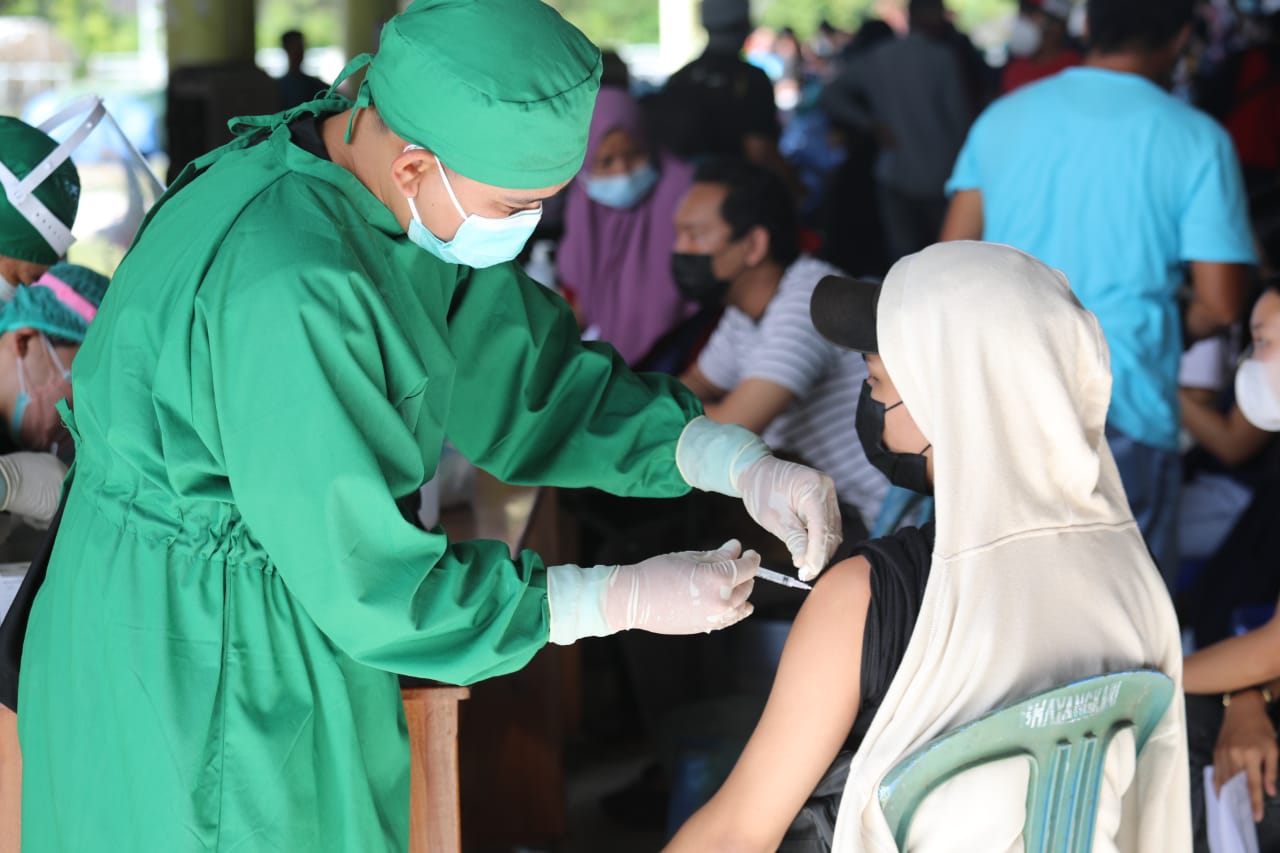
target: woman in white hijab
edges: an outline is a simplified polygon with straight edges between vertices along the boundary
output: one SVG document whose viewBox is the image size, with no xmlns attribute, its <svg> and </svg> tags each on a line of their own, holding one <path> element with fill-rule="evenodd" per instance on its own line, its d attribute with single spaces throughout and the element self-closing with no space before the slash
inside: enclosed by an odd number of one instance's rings
<svg viewBox="0 0 1280 853">
<path fill-rule="evenodd" d="M 1172 605 L 1131 515 L 1103 433 L 1111 383 L 1108 351 L 1097 320 L 1077 303 L 1064 276 L 1018 250 L 991 244 L 958 241 L 931 247 L 895 263 L 882 286 L 830 277 L 813 294 L 814 323 L 831 340 L 867 354 L 869 381 L 859 408 L 858 433 L 867 452 L 899 484 L 935 492 L 937 529 L 869 543 L 825 573 L 794 622 L 764 715 L 726 784 L 676 835 L 668 850 L 774 850 L 853 730 L 866 729 L 851 760 L 835 826 L 834 851 L 896 851 L 875 794 L 878 783 L 898 761 L 930 740 L 1007 702 L 1060 683 L 1100 673 L 1152 666 L 1180 682 L 1179 634 Z M 1187 757 L 1180 691 L 1135 763 L 1132 737 L 1117 736 L 1108 755 L 1094 850 L 1181 853 L 1190 849 Z M 914 819 L 907 849 L 923 851 L 1020 851 L 1027 775 L 1025 761 L 1017 759 L 963 773 L 926 799 Z"/>
</svg>

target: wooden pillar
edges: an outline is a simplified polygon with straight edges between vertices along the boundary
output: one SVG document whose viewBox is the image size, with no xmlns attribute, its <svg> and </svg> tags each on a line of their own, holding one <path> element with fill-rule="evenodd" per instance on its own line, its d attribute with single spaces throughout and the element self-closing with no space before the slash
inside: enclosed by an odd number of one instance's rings
<svg viewBox="0 0 1280 853">
<path fill-rule="evenodd" d="M 403 687 L 402 692 L 411 750 L 411 800 L 409 853 L 458 853 L 461 849 L 459 794 L 458 704 L 469 696 L 469 688 L 439 686 Z"/>
<path fill-rule="evenodd" d="M 6 707 L 0 705 L 0 853 L 19 853 L 20 845 L 21 779 L 22 766 L 17 734 L 17 717 Z"/>
</svg>

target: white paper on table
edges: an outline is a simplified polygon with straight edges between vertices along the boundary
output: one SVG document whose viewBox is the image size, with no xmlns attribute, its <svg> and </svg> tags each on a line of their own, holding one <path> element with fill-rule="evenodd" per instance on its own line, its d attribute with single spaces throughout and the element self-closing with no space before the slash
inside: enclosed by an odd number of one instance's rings
<svg viewBox="0 0 1280 853">
<path fill-rule="evenodd" d="M 25 563 L 0 564 L 0 621 L 2 621 L 13 601 L 20 587 L 29 564 Z"/>
<path fill-rule="evenodd" d="M 1204 788 L 1206 804 L 1206 823 L 1209 848 L 1212 853 L 1259 853 L 1256 828 L 1253 818 L 1246 775 L 1243 770 L 1223 785 L 1220 793 L 1215 791 L 1212 766 L 1204 768 Z"/>
</svg>

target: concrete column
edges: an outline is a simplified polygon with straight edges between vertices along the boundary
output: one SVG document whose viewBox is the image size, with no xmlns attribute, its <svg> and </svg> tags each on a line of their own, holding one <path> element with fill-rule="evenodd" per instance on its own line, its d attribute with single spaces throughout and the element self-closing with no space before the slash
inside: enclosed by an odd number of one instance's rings
<svg viewBox="0 0 1280 853">
<path fill-rule="evenodd" d="M 166 26 L 168 61 L 170 69 L 190 66 L 234 63 L 253 65 L 255 53 L 255 0 L 166 0 Z"/>
<path fill-rule="evenodd" d="M 376 53 L 381 26 L 399 11 L 399 3 L 395 0 L 346 0 L 344 16 L 344 46 L 348 60 L 361 53 Z"/>
<path fill-rule="evenodd" d="M 660 59 L 666 73 L 673 73 L 682 67 L 698 53 L 705 44 L 705 33 L 699 23 L 699 0 L 659 0 Z"/>
</svg>

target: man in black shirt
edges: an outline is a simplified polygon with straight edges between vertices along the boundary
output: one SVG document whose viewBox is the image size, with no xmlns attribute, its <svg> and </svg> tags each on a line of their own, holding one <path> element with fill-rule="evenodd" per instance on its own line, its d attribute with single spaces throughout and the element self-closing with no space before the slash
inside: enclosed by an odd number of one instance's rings
<svg viewBox="0 0 1280 853">
<path fill-rule="evenodd" d="M 287 110 L 311 100 L 330 86 L 325 81 L 307 74 L 301 69 L 305 50 L 305 38 L 300 30 L 289 30 L 282 35 L 281 44 L 288 61 L 288 68 L 285 74 L 276 80 L 281 110 Z"/>
<path fill-rule="evenodd" d="M 748 0 L 704 0 L 701 7 L 701 20 L 709 35 L 705 52 L 671 77 L 658 100 L 659 120 L 655 122 L 666 146 L 687 161 L 720 156 L 742 156 L 787 175 L 787 169 L 777 148 L 780 131 L 772 84 L 765 72 L 741 59 L 739 53 L 751 29 Z"/>
</svg>

